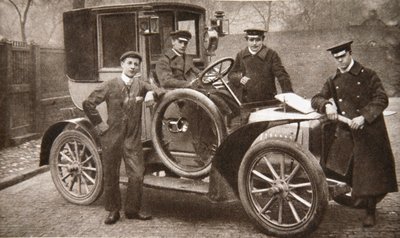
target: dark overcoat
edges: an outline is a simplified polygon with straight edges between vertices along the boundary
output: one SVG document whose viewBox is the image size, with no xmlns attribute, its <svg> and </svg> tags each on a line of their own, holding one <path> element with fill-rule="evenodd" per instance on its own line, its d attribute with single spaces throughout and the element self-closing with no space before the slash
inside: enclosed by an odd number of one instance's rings
<svg viewBox="0 0 400 238">
<path fill-rule="evenodd" d="M 334 141 L 332 145 L 341 140 L 343 145 L 332 146 L 329 154 L 334 156 L 328 156 L 328 160 L 334 161 L 327 161 L 331 170 L 340 173 L 346 171 L 352 171 L 351 176 L 351 181 L 353 189 L 353 195 L 357 197 L 366 196 L 375 196 L 397 191 L 397 183 L 394 163 L 394 159 L 387 132 L 383 115 L 383 111 L 388 105 L 388 98 L 380 79 L 374 71 L 364 67 L 356 61 L 350 71 L 346 73 L 342 73 L 338 70 L 335 74 L 326 81 L 321 91 L 312 98 L 312 106 L 320 112 L 325 113 L 325 104 L 330 103 L 328 99 L 333 98 L 338 109 L 338 113 L 348 118 L 352 119 L 361 115 L 365 117 L 365 123 L 363 129 L 353 130 L 343 124 L 338 124 Z M 350 152 L 347 156 L 342 154 L 343 150 L 350 147 Z M 352 166 L 343 170 L 345 166 Z"/>
<path fill-rule="evenodd" d="M 124 160 L 128 179 L 128 185 L 126 197 L 125 211 L 133 213 L 139 212 L 141 200 L 143 178 L 144 174 L 144 162 L 141 138 L 141 126 L 142 107 L 143 99 L 148 91 L 154 91 L 158 94 L 162 94 L 162 90 L 144 81 L 135 78 L 130 86 L 125 85 L 121 78 L 115 78 L 108 81 L 104 82 L 95 89 L 83 103 L 83 108 L 87 116 L 93 125 L 97 125 L 103 121 L 96 107 L 96 106 L 105 101 L 107 105 L 107 110 L 108 116 L 107 123 L 110 127 L 101 137 L 102 153 L 102 157 L 104 168 L 104 179 L 105 207 L 107 211 L 115 211 L 121 209 L 121 200 L 119 188 L 119 171 L 122 157 Z"/>
<path fill-rule="evenodd" d="M 236 55 L 234 66 L 228 75 L 229 81 L 232 85 L 234 90 L 238 97 L 243 102 L 250 102 L 272 100 L 277 93 L 275 78 L 277 78 L 283 93 L 293 91 L 289 75 L 285 69 L 277 52 L 265 46 L 263 46 L 261 50 L 256 54 L 252 55 L 247 47 Z M 240 80 L 244 75 L 251 79 L 244 85 L 240 84 Z"/>
<path fill-rule="evenodd" d="M 190 82 L 196 77 L 200 70 L 196 68 L 193 64 L 193 60 L 192 56 L 184 54 L 181 56 L 179 56 L 169 48 L 164 54 L 158 61 L 156 65 L 156 75 L 158 80 L 161 87 L 168 88 L 187 88 L 190 86 Z"/>
</svg>

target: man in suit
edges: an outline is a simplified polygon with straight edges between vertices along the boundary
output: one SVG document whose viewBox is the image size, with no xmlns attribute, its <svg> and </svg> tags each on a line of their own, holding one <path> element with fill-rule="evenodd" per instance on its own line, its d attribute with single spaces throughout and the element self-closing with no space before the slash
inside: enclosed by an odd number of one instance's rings
<svg viewBox="0 0 400 238">
<path fill-rule="evenodd" d="M 327 115 L 328 119 L 336 121 L 339 114 L 352 120 L 350 125 L 339 122 L 336 126 L 335 137 L 327 155 L 326 168 L 338 175 L 343 176 L 352 187 L 352 196 L 359 201 L 366 200 L 366 216 L 363 221 L 363 227 L 375 226 L 375 212 L 377 200 L 390 192 L 398 191 L 393 157 L 382 111 L 388 106 L 388 98 L 380 79 L 374 71 L 363 66 L 353 59 L 351 47 L 352 41 L 334 46 L 328 49 L 331 53 L 338 67 L 335 74 L 327 79 L 321 91 L 312 98 L 312 107 Z M 332 97 L 337 108 L 329 101 Z"/>
<path fill-rule="evenodd" d="M 122 69 L 122 74 L 118 77 L 103 83 L 91 93 L 83 103 L 84 112 L 95 127 L 96 131 L 101 135 L 102 157 L 104 168 L 104 183 L 105 209 L 110 212 L 105 220 L 105 224 L 114 224 L 120 219 L 121 197 L 119 186 L 119 174 L 121 159 L 124 159 L 128 181 L 127 191 L 125 205 L 125 216 L 129 219 L 135 219 L 146 220 L 151 219 L 151 215 L 147 214 L 140 210 L 141 206 L 143 180 L 144 176 L 144 162 L 141 138 L 141 125 L 142 105 L 143 99 L 148 91 L 154 91 L 158 96 L 164 91 L 142 80 L 140 74 L 140 65 L 142 58 L 139 53 L 133 51 L 129 51 L 121 55 L 120 62 Z M 105 101 L 107 105 L 108 117 L 107 123 L 103 121 L 96 107 L 96 106 Z"/>
<path fill-rule="evenodd" d="M 277 52 L 270 48 L 264 45 L 265 34 L 266 30 L 256 29 L 245 29 L 246 35 L 247 47 L 239 52 L 236 56 L 234 66 L 228 75 L 229 81 L 233 86 L 235 92 L 240 100 L 245 103 L 260 101 L 272 100 L 277 93 L 275 78 L 277 78 L 283 93 L 288 92 L 293 92 L 290 77 L 285 69 Z"/>
</svg>

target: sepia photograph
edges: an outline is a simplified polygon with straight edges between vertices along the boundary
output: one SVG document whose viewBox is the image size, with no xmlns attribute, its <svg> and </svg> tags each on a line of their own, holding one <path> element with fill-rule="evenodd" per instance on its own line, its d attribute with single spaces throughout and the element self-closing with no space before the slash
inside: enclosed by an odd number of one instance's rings
<svg viewBox="0 0 400 238">
<path fill-rule="evenodd" d="M 65 0 L 0 0 L 0 237 L 298 237 L 323 238 L 400 237 L 400 196 L 399 192 L 400 156 L 400 0 Z"/>
</svg>

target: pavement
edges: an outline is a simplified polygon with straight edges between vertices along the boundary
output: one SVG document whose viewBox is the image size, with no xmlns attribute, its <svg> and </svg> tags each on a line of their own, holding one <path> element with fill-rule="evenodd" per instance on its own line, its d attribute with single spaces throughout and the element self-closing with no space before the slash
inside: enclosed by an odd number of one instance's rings
<svg viewBox="0 0 400 238">
<path fill-rule="evenodd" d="M 5 188 L 16 184 L 20 182 L 28 179 L 38 174 L 49 170 L 49 166 L 43 166 L 39 167 L 39 160 L 41 139 L 36 139 L 24 143 L 17 146 L 4 148 L 5 149 L 0 150 L 0 190 Z"/>
</svg>

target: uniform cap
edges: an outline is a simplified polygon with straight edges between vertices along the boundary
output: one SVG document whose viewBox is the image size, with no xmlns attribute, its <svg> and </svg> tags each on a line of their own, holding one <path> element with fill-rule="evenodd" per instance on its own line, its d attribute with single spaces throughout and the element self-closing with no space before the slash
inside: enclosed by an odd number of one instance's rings
<svg viewBox="0 0 400 238">
<path fill-rule="evenodd" d="M 260 29 L 259 29 L 247 29 L 243 31 L 246 32 L 247 36 L 249 37 L 253 37 L 264 36 L 264 33 L 268 31 Z"/>
<path fill-rule="evenodd" d="M 191 39 L 192 35 L 189 31 L 183 30 L 178 30 L 176 31 L 170 33 L 170 34 L 173 39 L 177 39 L 185 41 L 189 41 Z"/>
<path fill-rule="evenodd" d="M 348 41 L 348 42 L 337 44 L 337 45 L 327 49 L 328 52 L 329 50 L 334 57 L 338 57 L 347 54 L 345 53 L 351 51 L 351 44 L 354 42 L 352 41 Z"/>
<path fill-rule="evenodd" d="M 120 58 L 120 61 L 123 61 L 125 58 L 130 57 L 140 59 L 138 60 L 142 61 L 142 57 L 138 52 L 134 51 L 128 51 L 124 53 L 123 53 Z"/>
</svg>

